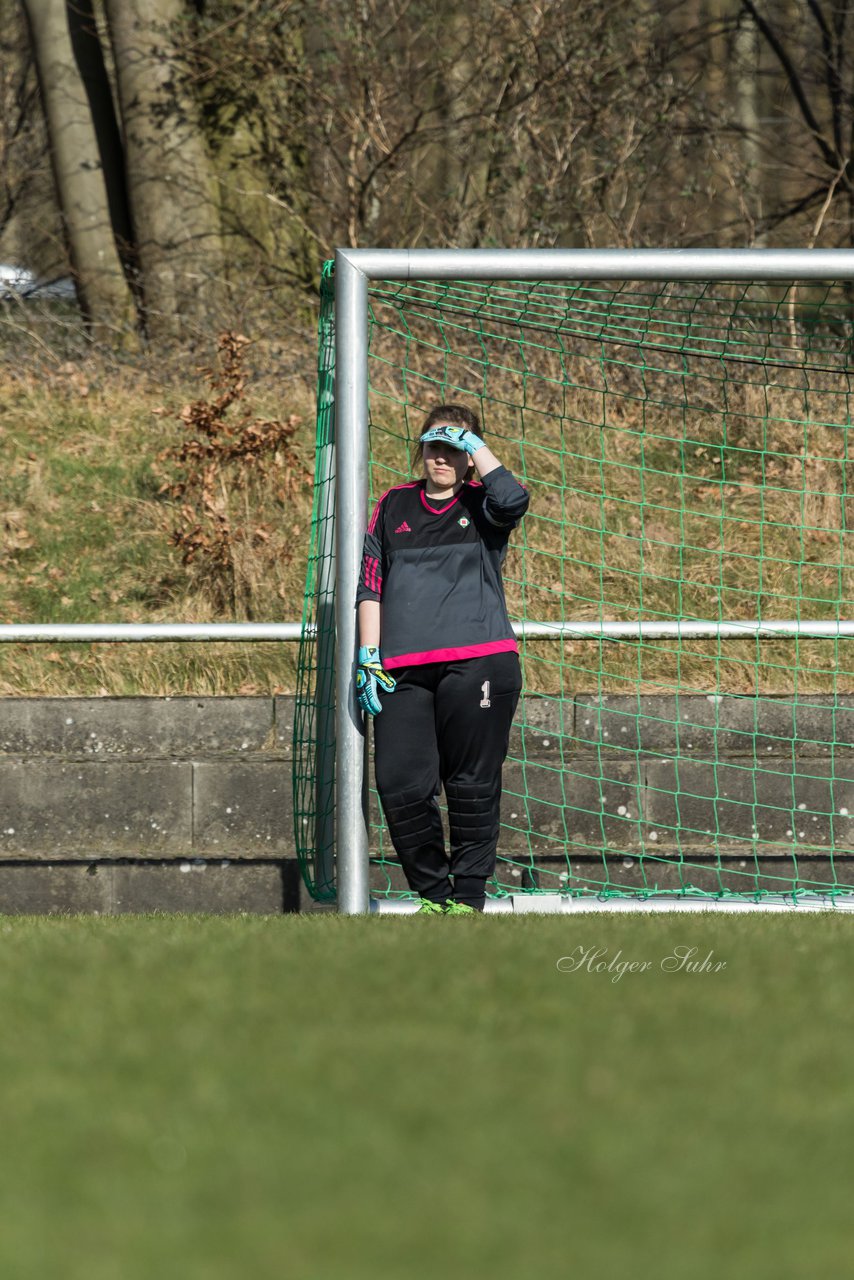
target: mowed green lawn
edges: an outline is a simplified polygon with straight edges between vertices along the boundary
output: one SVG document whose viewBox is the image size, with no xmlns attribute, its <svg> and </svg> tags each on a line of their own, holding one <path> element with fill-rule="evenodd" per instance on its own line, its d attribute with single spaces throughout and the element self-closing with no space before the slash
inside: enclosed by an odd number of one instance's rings
<svg viewBox="0 0 854 1280">
<path fill-rule="evenodd" d="M 854 918 L 819 916 L 359 918 L 269 917 L 0 918 L 0 1277 L 94 1280 L 436 1277 L 632 1277 L 666 1279 L 840 1277 L 850 1269 L 850 1175 L 854 1145 Z M 679 949 L 692 949 L 698 972 L 661 965 Z M 617 977 L 622 962 L 644 966 Z"/>
</svg>

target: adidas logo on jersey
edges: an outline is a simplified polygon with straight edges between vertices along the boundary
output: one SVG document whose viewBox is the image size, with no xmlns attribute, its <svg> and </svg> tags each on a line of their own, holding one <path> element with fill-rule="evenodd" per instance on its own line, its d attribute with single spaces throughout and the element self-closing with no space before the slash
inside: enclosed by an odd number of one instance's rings
<svg viewBox="0 0 854 1280">
<path fill-rule="evenodd" d="M 396 534 L 407 533 L 412 531 L 408 524 L 405 520 L 395 531 Z"/>
</svg>

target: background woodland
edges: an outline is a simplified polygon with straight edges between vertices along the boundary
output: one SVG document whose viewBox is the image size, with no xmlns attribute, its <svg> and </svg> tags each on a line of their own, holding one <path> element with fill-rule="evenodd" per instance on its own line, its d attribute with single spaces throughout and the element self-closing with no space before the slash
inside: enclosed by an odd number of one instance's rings
<svg viewBox="0 0 854 1280">
<path fill-rule="evenodd" d="M 525 0 L 312 0 L 0 0 L 0 260 L 29 268 L 43 278 L 71 274 L 88 338 L 116 347 L 205 341 L 223 327 L 280 325 L 285 333 L 308 323 L 322 261 L 338 246 L 851 246 L 854 240 L 854 0 Z"/>
</svg>

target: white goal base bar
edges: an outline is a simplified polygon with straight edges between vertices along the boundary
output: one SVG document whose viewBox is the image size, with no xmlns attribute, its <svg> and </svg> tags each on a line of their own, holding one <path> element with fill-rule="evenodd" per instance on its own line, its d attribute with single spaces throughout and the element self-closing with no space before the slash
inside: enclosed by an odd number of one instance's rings
<svg viewBox="0 0 854 1280">
<path fill-rule="evenodd" d="M 687 898 L 660 896 L 621 899 L 617 898 L 583 897 L 545 893 L 541 894 L 516 894 L 503 898 L 488 898 L 485 907 L 486 913 L 517 914 L 564 914 L 673 912 L 692 913 L 702 912 L 727 913 L 847 911 L 854 912 L 854 893 L 842 895 L 805 894 L 796 899 L 789 895 L 768 895 L 756 900 L 747 899 Z M 386 915 L 414 914 L 418 909 L 418 902 L 413 900 L 399 900 L 371 899 L 371 912 Z"/>
</svg>

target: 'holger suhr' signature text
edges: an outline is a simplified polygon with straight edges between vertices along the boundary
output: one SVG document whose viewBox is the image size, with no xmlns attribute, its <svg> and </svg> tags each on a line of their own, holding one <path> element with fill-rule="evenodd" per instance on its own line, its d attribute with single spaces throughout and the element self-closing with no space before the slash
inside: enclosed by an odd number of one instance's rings
<svg viewBox="0 0 854 1280">
<path fill-rule="evenodd" d="M 665 956 L 659 960 L 632 960 L 624 958 L 621 948 L 611 955 L 605 947 L 585 947 L 579 944 L 570 955 L 559 957 L 556 966 L 559 972 L 566 973 L 608 974 L 612 982 L 617 982 L 628 973 L 632 974 L 649 972 L 655 969 L 670 973 L 680 972 L 694 974 L 719 973 L 726 969 L 726 961 L 715 958 L 713 950 L 701 957 L 698 947 L 676 946 Z"/>
</svg>

